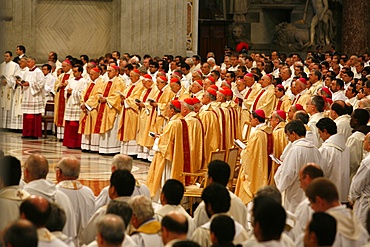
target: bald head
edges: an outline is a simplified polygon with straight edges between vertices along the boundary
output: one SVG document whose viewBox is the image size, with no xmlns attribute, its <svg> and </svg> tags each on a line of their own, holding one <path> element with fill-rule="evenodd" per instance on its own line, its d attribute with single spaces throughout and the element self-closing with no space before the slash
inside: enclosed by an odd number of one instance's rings
<svg viewBox="0 0 370 247">
<path fill-rule="evenodd" d="M 46 224 L 49 217 L 51 213 L 51 205 L 44 197 L 33 195 L 24 200 L 20 206 L 20 210 L 21 218 L 23 219 L 27 219 L 33 223 L 37 228 L 44 227 Z"/>
<path fill-rule="evenodd" d="M 165 216 L 163 218 L 161 222 L 162 227 L 163 231 L 162 238 L 164 244 L 166 244 L 170 241 L 174 239 L 186 239 L 186 235 L 188 231 L 188 223 L 187 219 L 185 215 L 176 211 L 171 211 Z"/>
<path fill-rule="evenodd" d="M 177 211 L 171 211 L 166 215 L 169 217 L 181 224 L 187 224 L 187 219 L 185 215 Z"/>
<path fill-rule="evenodd" d="M 49 165 L 47 160 L 43 155 L 39 154 L 31 154 L 25 162 L 24 166 L 25 170 L 24 179 L 26 183 L 27 183 L 34 180 L 42 179 L 46 179 L 46 177 L 49 171 Z"/>
<path fill-rule="evenodd" d="M 127 170 L 131 172 L 133 165 L 133 160 L 131 156 L 120 154 L 118 154 L 114 156 L 112 162 L 112 172 L 117 169 L 120 170 Z"/>
<path fill-rule="evenodd" d="M 81 166 L 80 162 L 77 158 L 73 157 L 67 157 L 63 158 L 58 162 L 57 167 L 59 168 L 59 172 L 57 172 L 57 180 L 58 182 L 62 180 L 76 180 L 79 176 L 80 170 L 80 166 Z"/>
</svg>

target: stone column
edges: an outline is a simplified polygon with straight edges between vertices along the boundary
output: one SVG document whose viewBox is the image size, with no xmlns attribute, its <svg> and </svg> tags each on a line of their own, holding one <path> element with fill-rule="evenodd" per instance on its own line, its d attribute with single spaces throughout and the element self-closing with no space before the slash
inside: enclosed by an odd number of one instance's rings
<svg viewBox="0 0 370 247">
<path fill-rule="evenodd" d="M 358 0 L 343 0 L 343 10 L 342 41 L 342 52 L 349 55 L 354 54 L 361 54 L 369 50 L 370 46 L 370 18 L 369 14 L 370 10 L 370 1 Z"/>
</svg>

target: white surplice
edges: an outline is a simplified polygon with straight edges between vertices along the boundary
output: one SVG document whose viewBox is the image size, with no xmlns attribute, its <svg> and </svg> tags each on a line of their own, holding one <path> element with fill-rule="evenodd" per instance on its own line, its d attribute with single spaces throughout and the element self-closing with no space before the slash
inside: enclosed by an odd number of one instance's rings
<svg viewBox="0 0 370 247">
<path fill-rule="evenodd" d="M 337 222 L 337 232 L 335 240 L 332 246 L 335 247 L 342 247 L 346 246 L 355 247 L 359 247 L 366 244 L 368 239 L 368 234 L 365 228 L 359 222 L 356 216 L 354 216 L 353 212 L 344 205 L 340 205 L 326 210 L 326 212 L 335 218 Z"/>
<path fill-rule="evenodd" d="M 75 211 L 76 215 L 76 223 L 78 234 L 84 229 L 95 210 L 95 197 L 93 191 L 88 187 L 82 185 L 79 181 L 75 180 L 66 180 L 58 183 L 57 188 L 66 194 L 69 198 Z"/>
<path fill-rule="evenodd" d="M 45 197 L 48 201 L 56 203 L 65 211 L 66 215 L 66 223 L 64 227 L 62 232 L 68 236 L 75 240 L 77 233 L 75 211 L 70 200 L 67 195 L 63 192 L 56 188 L 56 185 L 52 181 L 44 179 L 39 179 L 30 182 L 24 185 L 23 189 L 32 195 L 36 195 L 40 196 Z"/>
<path fill-rule="evenodd" d="M 108 205 L 111 200 L 108 193 L 109 189 L 109 186 L 107 186 L 101 190 L 100 194 L 96 197 L 95 202 L 95 210 L 93 211 L 96 211 L 101 207 L 105 205 Z M 150 198 L 150 192 L 148 188 L 145 184 L 141 183 L 140 182 L 136 180 L 136 181 L 133 193 L 131 196 L 134 197 L 132 196 L 144 195 Z"/>
<path fill-rule="evenodd" d="M 328 178 L 335 184 L 339 194 L 339 200 L 342 202 L 348 202 L 348 196 L 350 181 L 350 155 L 348 147 L 345 144 L 345 140 L 343 134 L 336 134 L 329 137 L 322 145 L 319 150 L 321 154 L 323 162 L 321 166 L 323 170 L 325 178 Z"/>
<path fill-rule="evenodd" d="M 229 190 L 229 192 L 231 199 L 230 204 L 230 208 L 228 212 L 228 214 L 232 216 L 234 220 L 243 225 L 245 229 L 247 229 L 248 223 L 247 218 L 248 212 L 247 208 L 241 200 L 241 199 L 231 192 Z M 204 202 L 202 201 L 198 206 L 195 211 L 194 214 L 194 222 L 197 227 L 199 227 L 209 221 L 209 218 L 206 212 Z"/>
<path fill-rule="evenodd" d="M 285 191 L 285 196 L 283 204 L 286 210 L 288 210 L 293 213 L 300 202 L 304 200 L 305 196 L 304 192 L 300 187 L 299 178 L 298 174 L 300 169 L 306 164 L 312 162 L 318 164 L 322 164 L 322 160 L 321 155 L 316 146 L 309 141 L 305 138 L 301 138 L 293 142 L 290 150 L 286 154 L 285 158 L 282 165 L 280 165 L 274 177 L 276 183 L 276 187 L 282 192 Z"/>
<path fill-rule="evenodd" d="M 192 235 L 196 228 L 196 226 L 192 218 L 181 205 L 171 205 L 167 204 L 165 205 L 164 205 L 155 211 L 155 216 L 160 223 L 163 218 L 163 217 L 167 215 L 169 212 L 174 211 L 178 212 L 182 214 L 187 217 L 188 223 L 188 229 L 187 238 L 190 239 Z"/>
<path fill-rule="evenodd" d="M 363 161 L 362 161 L 360 166 L 355 176 L 353 177 L 349 192 L 349 200 L 354 202 L 353 212 L 365 227 L 366 225 L 367 212 L 370 205 L 370 155 L 367 155 Z"/>
<path fill-rule="evenodd" d="M 19 188 L 19 186 L 8 186 L 0 190 L 0 231 L 10 222 L 14 221 L 18 219 L 20 214 L 19 211 L 19 207 L 20 205 L 23 201 L 24 200 L 29 197 L 29 193 Z"/>
<path fill-rule="evenodd" d="M 343 134 L 345 139 L 345 142 L 352 134 L 352 130 L 353 130 L 351 126 L 350 125 L 350 121 L 351 117 L 349 115 L 345 114 L 345 115 L 340 116 L 336 119 L 333 121 L 336 123 L 337 127 L 337 132 Z"/>
<path fill-rule="evenodd" d="M 347 139 L 346 144 L 350 151 L 350 177 L 352 178 L 356 173 L 363 158 L 364 154 L 363 146 L 363 142 L 365 138 L 365 134 L 359 131 L 356 131 Z"/>
<path fill-rule="evenodd" d="M 319 112 L 320 113 L 316 113 L 311 116 L 310 117 L 309 121 L 307 124 L 307 125 L 310 129 L 314 135 L 313 141 L 314 139 L 314 145 L 318 148 L 322 145 L 323 141 L 320 137 L 318 130 L 317 126 L 316 128 L 316 124 L 320 119 L 324 118 L 324 117 L 323 113 Z"/>
</svg>

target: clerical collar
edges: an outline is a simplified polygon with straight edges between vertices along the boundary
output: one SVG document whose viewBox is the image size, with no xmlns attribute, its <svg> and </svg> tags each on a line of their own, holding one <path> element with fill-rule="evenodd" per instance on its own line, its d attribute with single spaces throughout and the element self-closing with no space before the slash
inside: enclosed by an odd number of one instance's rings
<svg viewBox="0 0 370 247">
<path fill-rule="evenodd" d="M 250 88 L 247 87 L 238 93 L 240 93 L 240 94 L 244 95 L 244 93 Z"/>
<path fill-rule="evenodd" d="M 260 123 L 262 124 L 258 124 L 255 128 L 256 129 L 258 129 L 264 126 L 266 124 L 264 123 Z"/>
<path fill-rule="evenodd" d="M 38 66 L 34 66 L 31 70 L 30 68 L 29 71 L 34 71 L 37 67 Z"/>
<path fill-rule="evenodd" d="M 179 96 L 180 95 L 182 91 L 182 86 L 180 89 L 176 94 L 176 96 Z"/>
</svg>

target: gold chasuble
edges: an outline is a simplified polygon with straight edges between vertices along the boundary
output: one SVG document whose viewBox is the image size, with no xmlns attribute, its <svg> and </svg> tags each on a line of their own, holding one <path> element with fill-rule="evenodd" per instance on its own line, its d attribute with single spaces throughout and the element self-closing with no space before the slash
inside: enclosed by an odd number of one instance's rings
<svg viewBox="0 0 370 247">
<path fill-rule="evenodd" d="M 273 144 L 274 142 L 273 149 L 273 153 L 275 157 L 279 159 L 288 143 L 288 141 L 285 134 L 285 128 L 284 130 L 286 123 L 284 122 L 280 122 L 275 128 L 273 131 Z M 274 185 L 275 187 L 274 177 L 275 173 L 279 166 L 280 165 L 273 161 L 272 165 L 271 174 L 269 174 L 269 185 Z"/>
<path fill-rule="evenodd" d="M 135 102 L 135 99 L 140 99 L 141 94 L 144 89 L 143 85 L 141 80 L 133 84 L 132 84 L 124 90 L 125 101 L 122 109 L 119 124 L 118 135 L 117 137 L 120 141 L 127 142 L 131 140 L 136 140 L 136 136 L 138 127 L 138 120 L 139 108 Z"/>
<path fill-rule="evenodd" d="M 283 95 L 280 99 L 276 98 L 275 103 L 274 110 L 282 110 L 286 112 L 288 112 L 292 104 L 291 101 L 290 97 L 287 95 Z"/>
<path fill-rule="evenodd" d="M 148 147 L 152 146 L 154 142 L 153 138 L 149 136 L 150 124 L 151 123 L 152 109 L 153 108 L 147 100 L 149 98 L 155 98 L 159 91 L 157 87 L 153 84 L 151 88 L 147 89 L 145 87 L 140 97 L 140 99 L 145 106 L 144 108 L 139 108 L 139 112 L 138 129 L 136 139 L 137 144 L 144 147 L 148 140 L 152 140 L 152 145 Z"/>
<path fill-rule="evenodd" d="M 102 84 L 99 88 L 97 94 L 99 94 L 106 98 L 107 102 L 101 102 L 97 108 L 97 120 L 94 129 L 94 134 L 102 134 L 107 132 L 113 128 L 114 122 L 121 109 L 121 101 L 119 92 L 123 91 L 125 88 L 125 83 L 120 77 L 116 77 L 111 80 Z"/>
<path fill-rule="evenodd" d="M 159 138 L 158 147 L 159 151 L 155 153 L 154 157 L 149 169 L 147 178 L 146 183 L 150 191 L 151 197 L 154 197 L 161 187 L 162 177 L 165 181 L 173 176 L 167 174 L 165 171 L 166 165 L 170 166 L 171 171 L 168 172 L 172 175 L 173 169 L 178 169 L 173 173 L 177 175 L 177 178 L 173 177 L 181 181 L 181 177 L 184 181 L 184 177 L 180 175 L 183 170 L 184 165 L 183 142 L 183 138 L 182 124 L 180 120 L 178 120 L 183 118 L 179 112 L 169 120 L 168 124 L 164 128 L 162 133 Z M 172 163 L 176 163 L 176 167 L 172 167 Z"/>
<path fill-rule="evenodd" d="M 198 115 L 203 125 L 204 129 L 204 163 L 202 168 L 207 168 L 204 166 L 207 166 L 210 161 L 210 153 L 213 151 L 217 151 L 215 150 L 220 149 L 221 137 L 221 133 L 218 118 L 216 111 L 212 108 L 211 104 L 209 104 L 202 107 L 200 112 Z"/>
<path fill-rule="evenodd" d="M 157 95 L 156 98 L 152 98 L 157 102 L 158 106 L 154 108 L 153 112 L 152 110 L 153 117 L 151 121 L 151 127 L 150 131 L 155 132 L 153 133 L 161 134 L 163 131 L 165 125 L 166 119 L 165 115 L 166 109 L 169 103 L 174 96 L 175 95 L 169 86 L 165 86 Z"/>
<path fill-rule="evenodd" d="M 219 104 L 219 106 L 217 109 L 217 114 L 219 117 L 219 121 L 221 132 L 221 142 L 220 149 L 223 150 L 227 150 L 233 146 L 232 132 L 233 132 L 231 124 L 231 115 L 226 102 Z"/>
<path fill-rule="evenodd" d="M 184 167 L 181 171 L 194 173 L 195 172 L 202 168 L 203 162 L 204 137 L 203 125 L 200 120 L 195 112 L 190 112 L 183 118 L 186 123 L 187 127 L 187 134 L 185 132 L 184 123 L 183 124 L 183 143 L 184 141 L 183 150 L 185 154 L 189 151 L 189 155 L 190 160 L 189 159 L 185 160 Z M 172 168 L 172 178 L 179 180 L 184 182 L 183 177 L 176 173 L 180 171 L 180 167 L 177 167 L 177 162 L 174 162 Z M 185 185 L 189 185 L 190 181 L 190 177 L 185 180 Z M 186 146 L 187 141 L 189 145 L 189 150 L 188 151 Z M 188 140 L 185 139 L 186 134 L 188 138 Z M 190 164 L 186 162 L 190 161 Z"/>
<path fill-rule="evenodd" d="M 61 83 L 67 83 L 69 79 L 73 79 L 74 77 L 71 69 L 69 72 L 61 74 L 56 81 L 54 87 L 54 92 L 56 92 L 54 98 L 55 109 L 54 112 L 54 123 L 55 123 L 57 127 L 63 127 L 64 125 L 64 116 L 66 100 L 65 101 L 64 91 L 66 86 L 61 86 Z"/>
<path fill-rule="evenodd" d="M 253 110 L 259 109 L 264 111 L 265 113 L 266 118 L 269 119 L 273 111 L 276 97 L 275 94 L 275 88 L 273 84 L 271 84 L 264 88 L 262 89 L 257 96 L 252 106 L 251 112 Z"/>
<path fill-rule="evenodd" d="M 99 104 L 98 100 L 97 93 L 98 92 L 100 87 L 104 85 L 104 80 L 101 78 L 97 78 L 94 84 L 94 82 L 90 82 L 84 91 L 82 92 L 80 101 L 81 105 L 83 104 L 87 105 L 87 110 L 86 112 L 82 111 L 80 117 L 79 128 L 78 133 L 81 134 L 89 135 L 93 133 L 98 114 L 97 109 L 97 108 Z"/>
<path fill-rule="evenodd" d="M 272 164 L 270 159 L 268 155 L 272 153 L 273 150 L 272 145 L 273 145 L 272 128 L 264 125 L 252 132 L 248 141 L 247 148 L 241 152 L 241 158 L 242 166 L 238 177 L 236 186 L 235 193 L 243 202 L 245 204 L 249 203 L 253 198 L 259 188 L 268 184 L 269 169 L 271 169 Z"/>
<path fill-rule="evenodd" d="M 228 101 L 227 102 L 227 108 L 229 109 L 230 115 L 231 134 L 232 134 L 231 138 L 231 142 L 232 144 L 234 139 L 239 139 L 241 138 L 240 119 L 240 109 L 239 105 L 232 100 Z M 233 144 L 230 145 L 233 146 Z"/>
</svg>

